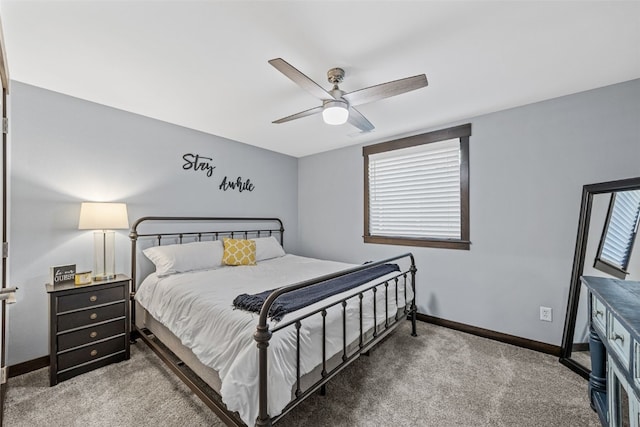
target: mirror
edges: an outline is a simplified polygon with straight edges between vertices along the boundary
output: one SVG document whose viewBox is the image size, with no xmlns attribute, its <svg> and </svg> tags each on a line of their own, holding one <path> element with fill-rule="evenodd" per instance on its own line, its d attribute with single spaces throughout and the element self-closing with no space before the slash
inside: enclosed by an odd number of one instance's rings
<svg viewBox="0 0 640 427">
<path fill-rule="evenodd" d="M 640 190 L 640 177 L 622 180 L 586 185 L 583 188 L 577 235 L 563 336 L 561 347 L 560 362 L 588 380 L 591 367 L 588 348 L 589 332 L 589 310 L 588 293 L 580 281 L 582 275 L 610 277 L 616 277 L 611 265 L 603 266 L 602 247 L 601 242 L 604 234 L 608 232 L 605 227 L 612 215 L 612 202 L 617 194 L 630 191 Z M 640 281 L 640 248 L 631 252 L 631 258 L 625 261 L 628 265 L 626 279 Z M 632 238 L 627 244 L 632 245 L 636 242 Z"/>
</svg>

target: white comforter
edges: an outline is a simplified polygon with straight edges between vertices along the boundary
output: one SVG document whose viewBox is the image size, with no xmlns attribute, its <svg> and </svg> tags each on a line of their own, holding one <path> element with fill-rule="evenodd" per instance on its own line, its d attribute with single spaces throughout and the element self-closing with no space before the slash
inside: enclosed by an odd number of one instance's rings
<svg viewBox="0 0 640 427">
<path fill-rule="evenodd" d="M 189 347 L 202 363 L 216 370 L 221 380 L 221 397 L 229 410 L 238 412 L 243 421 L 249 426 L 254 424 L 258 413 L 258 351 L 253 337 L 258 319 L 258 314 L 233 309 L 232 302 L 236 296 L 242 293 L 252 294 L 354 267 L 350 264 L 318 260 L 291 255 L 260 262 L 255 266 L 225 267 L 218 269 L 177 274 L 162 278 L 152 274 L 140 285 L 135 298 L 153 316 Z M 296 347 L 295 329 L 291 326 L 273 334 L 269 344 L 268 371 L 269 380 L 268 405 L 270 416 L 278 415 L 291 399 L 291 390 L 296 381 Z M 315 315 L 302 322 L 301 335 L 301 375 L 306 374 L 322 363 L 322 317 Z M 327 333 L 326 343 L 327 359 L 343 350 L 342 307 L 338 305 L 329 310 L 326 317 Z M 347 343 L 356 340 L 359 335 L 359 302 L 357 297 L 350 300 L 347 306 Z M 372 292 L 368 291 L 363 298 L 363 329 L 373 328 Z M 377 294 L 377 324 L 383 324 L 385 316 L 384 302 L 385 296 L 384 285 L 380 285 Z M 388 313 L 390 318 L 396 314 L 395 285 L 391 280 L 388 290 Z M 327 301 L 340 299 L 340 294 L 329 299 L 287 315 L 282 319 L 280 325 L 304 312 L 324 305 Z M 404 287 L 401 280 L 398 287 L 399 306 L 404 306 Z M 407 283 L 407 300 L 413 297 Z M 394 273 L 375 280 L 381 283 Z M 273 321 L 271 327 L 278 325 Z"/>
</svg>

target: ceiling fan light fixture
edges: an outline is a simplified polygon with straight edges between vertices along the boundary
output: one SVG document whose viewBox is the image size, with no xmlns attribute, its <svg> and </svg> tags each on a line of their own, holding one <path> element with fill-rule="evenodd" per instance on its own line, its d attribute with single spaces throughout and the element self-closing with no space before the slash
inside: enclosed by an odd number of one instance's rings
<svg viewBox="0 0 640 427">
<path fill-rule="evenodd" d="M 339 100 L 329 100 L 324 102 L 322 111 L 323 119 L 326 124 L 335 125 L 340 125 L 346 123 L 348 119 L 349 115 L 348 106 L 346 102 Z"/>
</svg>

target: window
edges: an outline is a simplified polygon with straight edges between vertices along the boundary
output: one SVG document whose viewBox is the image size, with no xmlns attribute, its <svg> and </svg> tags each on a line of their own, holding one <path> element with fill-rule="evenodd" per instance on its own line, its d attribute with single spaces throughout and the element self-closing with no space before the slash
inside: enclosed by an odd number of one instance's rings
<svg viewBox="0 0 640 427">
<path fill-rule="evenodd" d="M 364 242 L 459 249 L 469 250 L 469 137 L 471 133 L 471 124 L 451 128 L 369 146 L 363 147 L 364 165 Z"/>
<path fill-rule="evenodd" d="M 624 279 L 628 273 L 627 269 L 640 220 L 640 190 L 614 193 L 612 196 L 603 233 L 594 266 L 595 268 L 619 278 Z"/>
</svg>

